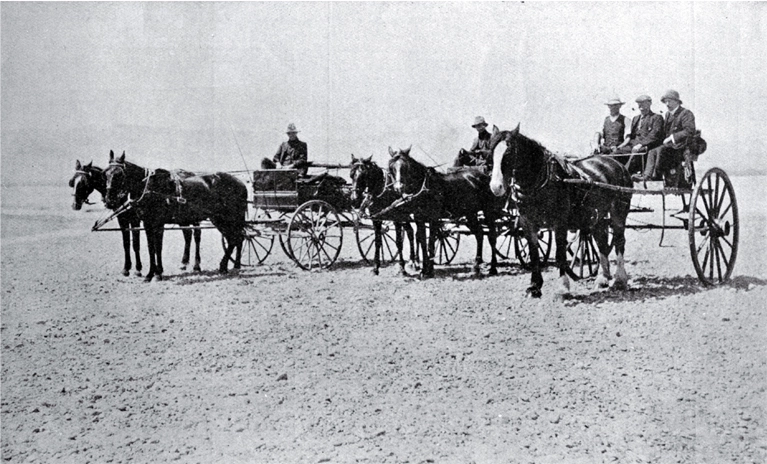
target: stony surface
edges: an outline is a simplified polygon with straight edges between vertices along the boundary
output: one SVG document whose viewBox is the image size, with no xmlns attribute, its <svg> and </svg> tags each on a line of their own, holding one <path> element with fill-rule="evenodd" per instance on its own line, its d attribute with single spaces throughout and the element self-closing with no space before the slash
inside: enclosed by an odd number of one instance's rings
<svg viewBox="0 0 767 464">
<path fill-rule="evenodd" d="M 764 258 L 767 230 L 763 211 L 744 214 L 739 261 L 732 283 L 717 288 L 703 288 L 694 276 L 685 232 L 669 232 L 660 248 L 658 232 L 628 234 L 627 269 L 631 279 L 629 291 L 593 290 L 593 281 L 574 282 L 569 299 L 554 296 L 555 270 L 548 268 L 542 300 L 524 298 L 529 276 L 514 262 L 503 266 L 498 277 L 470 278 L 473 241 L 465 238 L 455 265 L 438 268 L 435 279 L 402 278 L 391 265 L 376 277 L 359 260 L 349 232 L 340 261 L 331 271 L 301 272 L 276 249 L 265 265 L 223 277 L 214 272 L 221 252 L 217 232 L 203 233 L 203 273 L 177 271 L 181 242 L 178 232 L 166 238 L 167 281 L 150 283 L 120 275 L 121 258 L 118 234 L 86 232 L 98 213 L 74 213 L 53 217 L 3 210 L 2 285 L 2 462 L 74 463 L 179 462 L 188 463 L 457 462 L 612 463 L 759 463 L 767 461 L 767 265 Z M 40 229 L 55 220 L 58 228 Z"/>
</svg>

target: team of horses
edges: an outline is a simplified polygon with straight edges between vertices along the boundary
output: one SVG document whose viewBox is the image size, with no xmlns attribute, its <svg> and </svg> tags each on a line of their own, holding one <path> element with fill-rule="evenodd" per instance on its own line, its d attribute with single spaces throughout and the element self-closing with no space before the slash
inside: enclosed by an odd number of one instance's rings
<svg viewBox="0 0 767 464">
<path fill-rule="evenodd" d="M 628 279 L 624 266 L 625 226 L 632 194 L 619 189 L 590 188 L 563 181 L 569 177 L 631 189 L 633 183 L 625 166 L 611 158 L 597 155 L 572 161 L 565 160 L 551 153 L 536 141 L 521 134 L 518 126 L 512 131 L 501 131 L 494 126 L 490 143 L 493 160 L 492 174 L 470 166 L 443 173 L 421 163 L 410 155 L 410 149 L 389 150 L 388 166 L 381 168 L 370 158 L 352 158 L 350 176 L 352 181 L 351 200 L 354 207 L 367 212 L 372 219 L 375 245 L 373 272 L 378 275 L 381 262 L 383 220 L 395 223 L 397 254 L 401 274 L 405 274 L 404 235 L 410 242 L 410 262 L 416 262 L 422 256 L 421 277 L 434 276 L 435 237 L 441 221 L 463 219 L 478 243 L 472 273 L 481 276 L 483 242 L 486 229 L 491 251 L 489 275 L 497 275 L 496 224 L 510 198 L 517 207 L 520 226 L 529 244 L 531 277 L 527 293 L 534 298 L 542 295 L 542 261 L 538 251 L 538 231 L 545 227 L 555 232 L 556 260 L 563 294 L 569 291 L 569 278 L 575 278 L 566 261 L 567 230 L 579 230 L 594 237 L 599 251 L 600 273 L 596 280 L 597 287 L 606 287 L 612 278 L 608 256 L 615 249 L 617 266 L 613 288 L 626 288 Z M 122 234 L 125 253 L 124 276 L 131 271 L 130 246 L 132 234 L 137 275 L 142 271 L 137 229 L 143 221 L 151 265 L 145 280 L 163 279 L 162 250 L 165 224 L 184 225 L 185 247 L 183 264 L 188 262 L 192 230 L 196 241 L 195 270 L 199 270 L 199 222 L 209 220 L 221 233 L 227 243 L 218 270 L 225 274 L 233 255 L 234 267 L 239 268 L 248 207 L 247 188 L 242 181 L 225 172 L 206 174 L 181 170 L 147 169 L 125 160 L 125 153 L 117 157 L 110 151 L 108 167 L 104 169 L 78 162 L 70 186 L 74 191 L 73 209 L 79 210 L 94 190 L 101 193 L 106 207 L 116 211 Z M 415 244 L 410 223 L 416 224 Z M 612 243 L 608 239 L 608 227 L 612 229 Z"/>
</svg>

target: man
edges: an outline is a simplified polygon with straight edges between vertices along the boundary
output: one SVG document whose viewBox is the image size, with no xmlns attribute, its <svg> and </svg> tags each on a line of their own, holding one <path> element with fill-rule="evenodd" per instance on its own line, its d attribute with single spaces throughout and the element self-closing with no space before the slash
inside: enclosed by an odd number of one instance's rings
<svg viewBox="0 0 767 464">
<path fill-rule="evenodd" d="M 489 149 L 491 134 L 485 129 L 488 125 L 482 116 L 477 116 L 472 127 L 477 130 L 477 136 L 474 140 L 470 149 L 468 150 L 461 149 L 458 155 L 455 159 L 453 167 L 456 168 L 464 166 L 468 166 L 480 168 L 489 173 L 492 169 L 492 154 Z"/>
<path fill-rule="evenodd" d="M 609 115 L 605 118 L 602 131 L 596 134 L 595 146 L 597 147 L 594 151 L 595 154 L 605 154 L 614 152 L 617 147 L 621 145 L 628 136 L 630 131 L 630 127 L 627 117 L 620 113 L 620 107 L 626 103 L 615 97 L 605 103 L 609 110 Z"/>
<path fill-rule="evenodd" d="M 308 168 L 306 164 L 308 160 L 308 149 L 306 143 L 298 139 L 297 133 L 299 132 L 296 128 L 295 124 L 289 123 L 286 133 L 289 139 L 280 145 L 272 160 L 265 158 L 262 162 L 262 168 L 266 169 L 279 167 L 293 169 L 297 169 L 302 177 L 306 176 Z"/>
<path fill-rule="evenodd" d="M 684 151 L 687 140 L 695 135 L 695 118 L 691 111 L 681 106 L 682 102 L 678 92 L 674 90 L 668 90 L 660 100 L 669 108 L 664 120 L 664 132 L 666 136 L 661 146 L 655 148 L 648 153 L 648 157 L 644 172 L 640 175 L 631 176 L 633 180 L 638 182 L 658 179 L 658 173 L 679 165 L 684 158 Z"/>
<path fill-rule="evenodd" d="M 630 153 L 634 154 L 651 150 L 661 145 L 664 135 L 664 127 L 663 118 L 651 110 L 652 100 L 648 95 L 641 95 L 635 100 L 638 105 L 641 114 L 634 117 L 631 122 L 629 135 L 624 142 L 617 147 L 614 153 Z M 625 164 L 630 173 L 641 170 L 640 158 L 633 156 L 615 158 Z"/>
</svg>

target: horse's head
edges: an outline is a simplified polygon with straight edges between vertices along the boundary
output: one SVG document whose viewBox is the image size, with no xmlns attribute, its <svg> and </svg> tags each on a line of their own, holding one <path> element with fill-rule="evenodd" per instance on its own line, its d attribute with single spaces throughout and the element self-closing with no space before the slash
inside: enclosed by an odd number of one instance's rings
<svg viewBox="0 0 767 464">
<path fill-rule="evenodd" d="M 128 183 L 125 160 L 125 152 L 119 157 L 115 159 L 114 152 L 110 150 L 109 165 L 104 172 L 106 187 L 105 185 L 104 201 L 107 208 L 115 209 L 124 203 L 128 199 L 129 193 Z"/>
<path fill-rule="evenodd" d="M 356 207 L 360 206 L 366 194 L 376 194 L 384 187 L 384 179 L 383 172 L 376 163 L 372 161 L 372 155 L 367 158 L 356 158 L 352 155 L 350 175 L 352 183 L 351 200 Z"/>
<path fill-rule="evenodd" d="M 89 196 L 97 187 L 99 179 L 94 178 L 102 173 L 100 170 L 94 169 L 91 162 L 86 165 L 82 165 L 77 159 L 73 177 L 69 180 L 69 185 L 73 190 L 73 195 L 74 199 L 72 205 L 72 210 L 80 210 L 85 202 L 86 203 Z"/>
<path fill-rule="evenodd" d="M 414 159 L 409 155 L 411 147 L 394 151 L 389 146 L 389 153 L 391 157 L 389 162 L 388 171 L 394 190 L 399 194 L 414 194 L 420 191 L 426 176 L 426 167 Z"/>
<path fill-rule="evenodd" d="M 497 196 L 503 196 L 508 191 L 512 176 L 519 162 L 517 155 L 517 148 L 520 124 L 513 131 L 501 131 L 494 125 L 489 147 L 493 160 L 493 165 L 492 176 L 490 186 L 493 193 Z"/>
</svg>

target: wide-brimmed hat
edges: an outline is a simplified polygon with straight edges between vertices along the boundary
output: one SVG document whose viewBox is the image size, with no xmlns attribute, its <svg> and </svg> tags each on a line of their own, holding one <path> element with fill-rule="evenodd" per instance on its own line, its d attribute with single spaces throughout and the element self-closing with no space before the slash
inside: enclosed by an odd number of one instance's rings
<svg viewBox="0 0 767 464">
<path fill-rule="evenodd" d="M 485 127 L 488 125 L 485 121 L 485 119 L 481 116 L 477 116 L 475 119 L 474 124 L 473 123 L 472 127 L 482 126 Z"/>
<path fill-rule="evenodd" d="M 296 127 L 294 123 L 290 123 L 287 128 L 287 129 L 286 133 L 290 134 L 291 133 L 296 133 L 300 132 Z"/>
<path fill-rule="evenodd" d="M 675 100 L 681 104 L 682 104 L 680 97 L 678 92 L 674 90 L 667 90 L 661 98 L 661 102 L 665 103 L 666 100 L 671 99 Z"/>
<path fill-rule="evenodd" d="M 640 103 L 647 101 L 652 102 L 652 98 L 649 96 L 644 94 L 639 96 L 638 96 L 635 101 L 635 102 Z"/>
<path fill-rule="evenodd" d="M 616 96 L 605 102 L 605 105 L 621 105 L 626 104 L 618 97 Z"/>
</svg>

